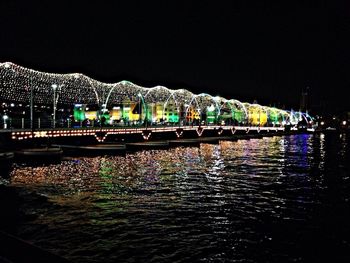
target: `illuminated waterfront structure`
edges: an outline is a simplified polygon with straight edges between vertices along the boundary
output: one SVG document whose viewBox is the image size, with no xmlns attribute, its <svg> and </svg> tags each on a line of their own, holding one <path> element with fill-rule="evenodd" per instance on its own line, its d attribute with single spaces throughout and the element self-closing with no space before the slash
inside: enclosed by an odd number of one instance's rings
<svg viewBox="0 0 350 263">
<path fill-rule="evenodd" d="M 10 120 L 13 128 L 39 128 L 44 126 L 49 127 L 70 127 L 88 125 L 110 126 L 153 125 L 234 125 L 239 126 L 282 127 L 286 125 L 295 125 L 300 121 L 305 119 L 308 123 L 312 123 L 312 117 L 305 113 L 289 111 L 257 104 L 243 103 L 234 99 L 228 99 L 203 93 L 195 94 L 185 89 L 170 89 L 163 86 L 158 86 L 150 88 L 139 86 L 128 81 L 123 81 L 116 83 L 103 83 L 79 73 L 63 74 L 46 73 L 25 68 L 10 62 L 0 63 L 0 98 L 2 105 L 2 118 L 7 127 Z M 16 109 L 15 113 L 11 108 Z"/>
</svg>

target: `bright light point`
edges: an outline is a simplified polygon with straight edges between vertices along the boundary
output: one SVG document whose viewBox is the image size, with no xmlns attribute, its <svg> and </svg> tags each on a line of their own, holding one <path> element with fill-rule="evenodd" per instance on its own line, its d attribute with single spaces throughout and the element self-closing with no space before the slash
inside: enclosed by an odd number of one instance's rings
<svg viewBox="0 0 350 263">
<path fill-rule="evenodd" d="M 344 125 L 348 124 L 347 123 L 345 120 L 341 123 Z"/>
<path fill-rule="evenodd" d="M 11 103 L 10 106 L 13 107 L 16 105 L 13 103 Z"/>
<path fill-rule="evenodd" d="M 56 89 L 57 88 L 57 84 L 53 84 L 50 86 L 54 89 Z"/>
<path fill-rule="evenodd" d="M 3 117 L 4 120 L 7 120 L 8 118 L 7 114 L 6 116 L 5 114 Z"/>
<path fill-rule="evenodd" d="M 212 105 L 208 107 L 208 111 L 212 111 L 211 112 L 215 110 L 215 109 L 214 105 Z"/>
<path fill-rule="evenodd" d="M 87 106 L 85 110 L 88 111 L 89 109 Z"/>
<path fill-rule="evenodd" d="M 323 126 L 325 124 L 324 121 L 321 121 L 320 125 L 321 124 Z"/>
</svg>

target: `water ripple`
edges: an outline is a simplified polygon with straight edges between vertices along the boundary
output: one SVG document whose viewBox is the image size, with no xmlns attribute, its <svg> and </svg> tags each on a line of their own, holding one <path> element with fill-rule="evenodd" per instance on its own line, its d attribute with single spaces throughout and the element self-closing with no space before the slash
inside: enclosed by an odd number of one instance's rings
<svg viewBox="0 0 350 263">
<path fill-rule="evenodd" d="M 11 185 L 24 187 L 24 196 L 32 192 L 48 198 L 46 202 L 27 201 L 23 203 L 21 208 L 28 216 L 18 226 L 16 234 L 40 246 L 76 262 L 314 262 L 330 259 L 334 262 L 348 262 L 350 258 L 347 252 L 350 244 L 350 218 L 346 215 L 349 208 L 349 137 L 335 137 L 331 135 L 296 135 L 292 136 L 222 142 L 217 145 L 203 144 L 199 147 L 182 147 L 166 150 L 142 151 L 125 156 L 86 158 L 79 158 L 65 161 L 61 164 L 39 167 L 16 167 L 11 176 Z M 316 252 L 311 246 L 319 247 Z"/>
</svg>

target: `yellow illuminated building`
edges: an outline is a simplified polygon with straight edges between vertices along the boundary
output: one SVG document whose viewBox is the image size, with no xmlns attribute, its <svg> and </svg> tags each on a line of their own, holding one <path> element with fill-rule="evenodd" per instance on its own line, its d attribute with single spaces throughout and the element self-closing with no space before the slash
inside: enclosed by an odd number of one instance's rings
<svg viewBox="0 0 350 263">
<path fill-rule="evenodd" d="M 85 114 L 85 118 L 89 119 L 90 120 L 96 120 L 97 118 L 97 111 L 86 111 Z"/>
<path fill-rule="evenodd" d="M 200 115 L 199 112 L 192 107 L 190 107 L 187 112 L 187 116 L 186 117 L 187 121 L 199 120 L 200 119 Z"/>
<path fill-rule="evenodd" d="M 268 117 L 266 111 L 259 105 L 250 105 L 248 109 L 248 122 L 252 125 L 258 125 L 263 126 L 267 123 Z"/>
</svg>

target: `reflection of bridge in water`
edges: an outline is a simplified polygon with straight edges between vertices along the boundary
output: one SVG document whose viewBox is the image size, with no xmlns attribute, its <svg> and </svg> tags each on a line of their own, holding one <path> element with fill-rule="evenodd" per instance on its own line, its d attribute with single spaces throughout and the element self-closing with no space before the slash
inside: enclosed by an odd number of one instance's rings
<svg viewBox="0 0 350 263">
<path fill-rule="evenodd" d="M 162 86 L 147 88 L 139 86 L 127 81 L 110 84 L 100 82 L 78 73 L 70 74 L 56 74 L 40 72 L 22 67 L 12 63 L 0 63 L 0 91 L 2 123 L 0 127 L 4 130 L 11 131 L 12 139 L 23 139 L 49 137 L 94 135 L 100 142 L 112 134 L 129 134 L 138 133 L 147 138 L 152 134 L 168 131 L 179 132 L 194 130 L 199 136 L 204 131 L 214 130 L 219 133 L 227 130 L 233 133 L 238 130 L 249 132 L 253 130 L 259 131 L 275 129 L 282 130 L 286 127 L 296 129 L 297 123 L 304 122 L 306 126 L 312 126 L 313 120 L 311 116 L 306 113 L 290 111 L 273 107 L 247 103 L 234 99 L 229 99 L 204 93 L 195 94 L 185 89 L 172 90 Z"/>
</svg>

